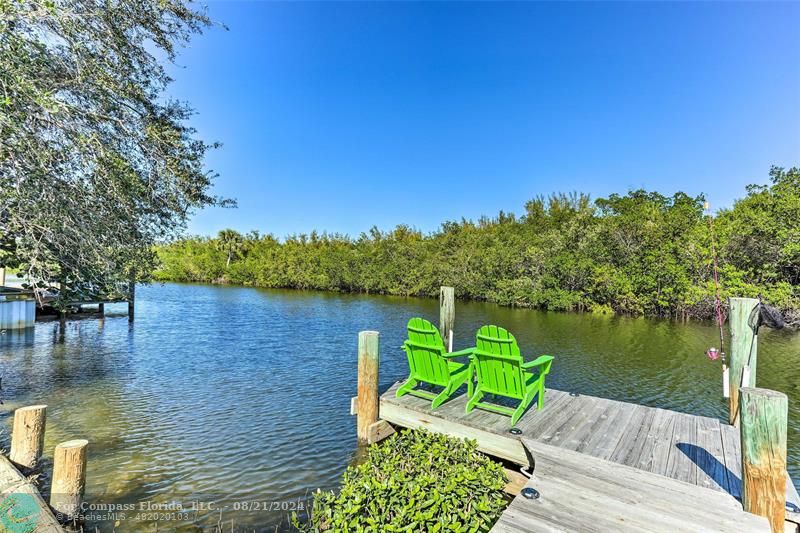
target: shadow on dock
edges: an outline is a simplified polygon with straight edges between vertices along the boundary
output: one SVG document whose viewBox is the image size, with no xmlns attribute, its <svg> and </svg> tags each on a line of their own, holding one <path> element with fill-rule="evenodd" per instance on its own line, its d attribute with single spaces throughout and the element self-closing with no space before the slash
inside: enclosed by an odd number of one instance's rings
<svg viewBox="0 0 800 533">
<path fill-rule="evenodd" d="M 694 444 L 683 442 L 678 442 L 675 446 L 697 465 L 698 469 L 702 470 L 708 477 L 732 496 L 739 501 L 742 489 L 742 479 L 729 469 L 721 462 L 704 448 L 698 446 Z"/>
</svg>

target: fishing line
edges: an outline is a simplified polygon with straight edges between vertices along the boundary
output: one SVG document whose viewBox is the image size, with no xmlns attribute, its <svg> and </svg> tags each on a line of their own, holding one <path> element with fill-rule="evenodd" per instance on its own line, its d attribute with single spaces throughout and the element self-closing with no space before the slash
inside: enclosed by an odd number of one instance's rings
<svg viewBox="0 0 800 533">
<path fill-rule="evenodd" d="M 709 202 L 705 201 L 704 208 L 707 212 L 713 265 L 713 276 L 715 288 L 715 309 L 716 319 L 719 331 L 719 337 L 720 347 L 719 354 L 714 346 L 708 349 L 707 354 L 710 359 L 715 360 L 719 357 L 721 360 L 723 372 L 723 397 L 728 398 L 729 394 L 728 366 L 726 361 L 724 331 L 723 327 L 724 321 L 718 272 L 718 264 L 715 237 L 713 222 L 713 216 L 710 212 Z"/>
</svg>

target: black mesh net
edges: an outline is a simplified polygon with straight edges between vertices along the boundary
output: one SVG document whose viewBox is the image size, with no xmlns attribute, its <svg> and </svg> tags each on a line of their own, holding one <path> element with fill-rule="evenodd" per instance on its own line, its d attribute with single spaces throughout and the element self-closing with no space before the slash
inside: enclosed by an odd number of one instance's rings
<svg viewBox="0 0 800 533">
<path fill-rule="evenodd" d="M 774 307 L 760 302 L 753 310 L 749 318 L 749 326 L 756 332 L 758 331 L 759 327 L 763 325 L 773 329 L 782 329 L 785 325 L 784 319 L 781 313 Z"/>
</svg>

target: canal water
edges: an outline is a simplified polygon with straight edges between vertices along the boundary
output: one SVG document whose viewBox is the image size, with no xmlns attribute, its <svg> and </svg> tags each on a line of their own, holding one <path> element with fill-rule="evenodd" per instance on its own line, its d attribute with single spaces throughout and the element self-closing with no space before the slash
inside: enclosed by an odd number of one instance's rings
<svg viewBox="0 0 800 533">
<path fill-rule="evenodd" d="M 107 318 L 70 321 L 61 342 L 57 323 L 39 323 L 25 334 L 0 334 L 0 373 L 2 377 L 3 421 L 0 443 L 8 448 L 12 409 L 29 404 L 48 403 L 46 449 L 48 461 L 57 442 L 82 437 L 90 440 L 86 498 L 90 525 L 104 531 L 170 530 L 191 525 L 265 531 L 287 528 L 287 514 L 303 508 L 312 490 L 335 488 L 342 471 L 355 455 L 355 420 L 349 415 L 350 397 L 355 394 L 357 332 L 369 329 L 381 331 L 381 389 L 407 375 L 407 363 L 401 347 L 408 318 L 419 315 L 438 323 L 438 308 L 436 300 L 182 284 L 155 285 L 138 288 L 136 322 L 129 326 L 124 305 L 107 307 Z M 470 346 L 476 329 L 489 322 L 513 331 L 527 357 L 547 352 L 556 358 L 547 384 L 554 388 L 720 418 L 726 417 L 719 363 L 711 363 L 702 352 L 719 341 L 713 324 L 512 309 L 484 303 L 457 302 L 455 344 L 458 349 Z M 762 329 L 759 339 L 758 385 L 789 394 L 789 470 L 795 480 L 800 480 L 800 334 Z"/>
</svg>

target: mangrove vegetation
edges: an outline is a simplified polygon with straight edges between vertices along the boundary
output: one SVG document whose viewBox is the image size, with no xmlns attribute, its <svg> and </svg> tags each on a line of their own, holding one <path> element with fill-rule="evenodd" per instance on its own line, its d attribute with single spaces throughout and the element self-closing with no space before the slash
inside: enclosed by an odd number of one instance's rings
<svg viewBox="0 0 800 533">
<path fill-rule="evenodd" d="M 344 235 L 312 232 L 279 240 L 275 236 L 224 230 L 216 238 L 198 237 L 183 239 L 158 249 L 161 266 L 154 275 L 159 280 L 242 284 L 255 286 L 404 295 L 436 296 L 440 285 L 454 285 L 458 297 L 490 301 L 512 306 L 673 317 L 711 317 L 714 297 L 713 258 L 716 249 L 722 295 L 759 296 L 791 314 L 800 308 L 800 169 L 771 168 L 769 185 L 748 185 L 745 196 L 728 209 L 719 210 L 712 221 L 704 209 L 704 198 L 678 193 L 671 196 L 640 190 L 593 200 L 583 193 L 556 194 L 527 201 L 522 217 L 501 212 L 497 217 L 444 222 L 438 230 L 427 235 L 404 224 L 386 232 L 375 228 L 354 238 Z"/>
</svg>

